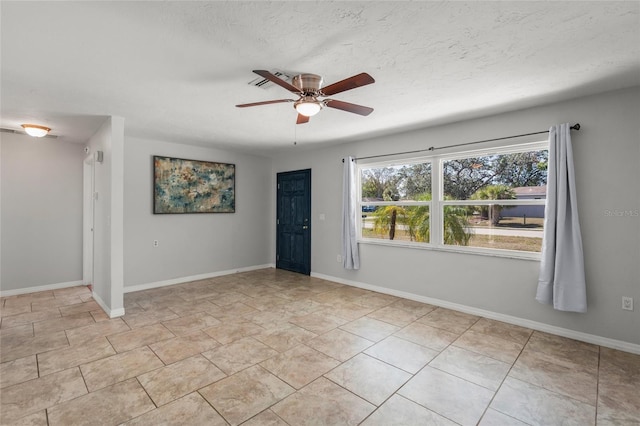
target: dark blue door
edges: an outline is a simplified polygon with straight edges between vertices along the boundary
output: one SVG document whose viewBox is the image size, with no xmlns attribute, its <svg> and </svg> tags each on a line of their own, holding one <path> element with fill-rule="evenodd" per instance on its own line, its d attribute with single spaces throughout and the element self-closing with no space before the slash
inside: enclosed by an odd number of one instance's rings
<svg viewBox="0 0 640 426">
<path fill-rule="evenodd" d="M 310 218 L 311 208 L 311 169 L 279 173 L 277 175 L 277 236 L 276 267 L 309 275 L 311 268 L 311 222 Z"/>
</svg>

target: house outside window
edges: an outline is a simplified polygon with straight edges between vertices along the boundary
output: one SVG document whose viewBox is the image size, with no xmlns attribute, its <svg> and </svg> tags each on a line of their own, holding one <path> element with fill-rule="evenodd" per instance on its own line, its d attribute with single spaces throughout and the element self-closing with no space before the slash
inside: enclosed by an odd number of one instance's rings
<svg viewBox="0 0 640 426">
<path fill-rule="evenodd" d="M 542 244 L 548 161 L 548 141 L 476 151 L 470 151 L 385 162 L 359 164 L 360 242 L 449 250 L 530 258 L 539 258 Z"/>
</svg>

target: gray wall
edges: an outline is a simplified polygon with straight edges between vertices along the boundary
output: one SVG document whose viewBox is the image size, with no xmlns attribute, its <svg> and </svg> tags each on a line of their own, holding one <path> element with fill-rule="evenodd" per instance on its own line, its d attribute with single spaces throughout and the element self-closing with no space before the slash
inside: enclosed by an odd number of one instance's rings
<svg viewBox="0 0 640 426">
<path fill-rule="evenodd" d="M 124 244 L 125 262 L 124 267 L 125 287 L 145 284 L 273 263 L 269 248 L 271 244 L 270 225 L 272 207 L 271 178 L 271 160 L 255 156 L 193 146 L 131 138 L 127 138 L 125 145 L 125 221 Z M 174 214 L 156 215 L 152 213 L 153 169 L 152 159 L 153 155 L 231 163 L 236 164 L 236 212 L 211 214 Z M 153 247 L 153 240 L 159 240 L 159 247 Z"/>
<path fill-rule="evenodd" d="M 2 209 L 1 222 L 1 291 L 14 290 L 47 285 L 82 281 L 82 224 L 83 146 L 48 138 L 40 139 L 18 134 L 2 134 L 0 138 L 1 184 L 0 192 Z"/>
<path fill-rule="evenodd" d="M 607 211 L 638 211 L 640 207 L 640 150 L 638 120 L 640 113 L 640 88 L 635 88 L 519 111 L 352 143 L 315 151 L 299 151 L 282 155 L 274 161 L 274 172 L 307 168 L 312 168 L 312 272 L 433 298 L 595 335 L 640 344 L 640 309 L 630 312 L 621 310 L 621 296 L 632 296 L 640 306 L 640 217 L 610 216 Z M 551 124 L 581 122 L 582 130 L 572 133 L 581 224 L 585 256 L 589 306 L 587 314 L 563 313 L 534 301 L 540 262 L 535 261 L 366 244 L 360 244 L 361 267 L 359 271 L 345 271 L 335 259 L 341 250 L 340 229 L 342 157 L 352 155 L 358 157 L 447 145 L 548 129 Z M 321 213 L 325 214 L 325 221 L 318 220 Z"/>
<path fill-rule="evenodd" d="M 93 292 L 108 309 L 110 316 L 122 315 L 123 305 L 123 167 L 124 121 L 122 117 L 111 116 L 107 118 L 101 127 L 90 139 L 87 145 L 92 155 L 99 151 L 103 151 L 103 159 L 101 163 L 96 162 L 94 172 L 94 191 L 98 194 L 94 204 L 94 235 Z"/>
</svg>

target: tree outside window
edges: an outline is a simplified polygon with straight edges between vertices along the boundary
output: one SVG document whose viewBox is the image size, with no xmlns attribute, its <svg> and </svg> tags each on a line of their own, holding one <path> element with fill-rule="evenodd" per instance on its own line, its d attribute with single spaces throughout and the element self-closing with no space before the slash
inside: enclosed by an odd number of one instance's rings
<svg viewBox="0 0 640 426">
<path fill-rule="evenodd" d="M 541 250 L 542 229 L 547 177 L 548 151 L 544 142 L 518 147 L 501 148 L 481 155 L 458 154 L 410 160 L 401 163 L 360 166 L 362 220 L 361 235 L 362 239 L 435 246 L 457 246 L 470 248 L 536 252 Z M 432 187 L 432 173 L 437 173 L 441 187 Z"/>
</svg>

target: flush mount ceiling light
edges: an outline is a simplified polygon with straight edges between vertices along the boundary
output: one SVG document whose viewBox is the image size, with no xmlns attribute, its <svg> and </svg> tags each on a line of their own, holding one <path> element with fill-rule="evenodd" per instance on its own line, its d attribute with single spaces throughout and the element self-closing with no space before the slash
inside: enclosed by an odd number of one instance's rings
<svg viewBox="0 0 640 426">
<path fill-rule="evenodd" d="M 43 126 L 31 124 L 22 124 L 21 127 L 23 127 L 26 133 L 29 135 L 33 137 L 43 137 L 47 135 L 51 130 L 50 128 Z"/>
</svg>

